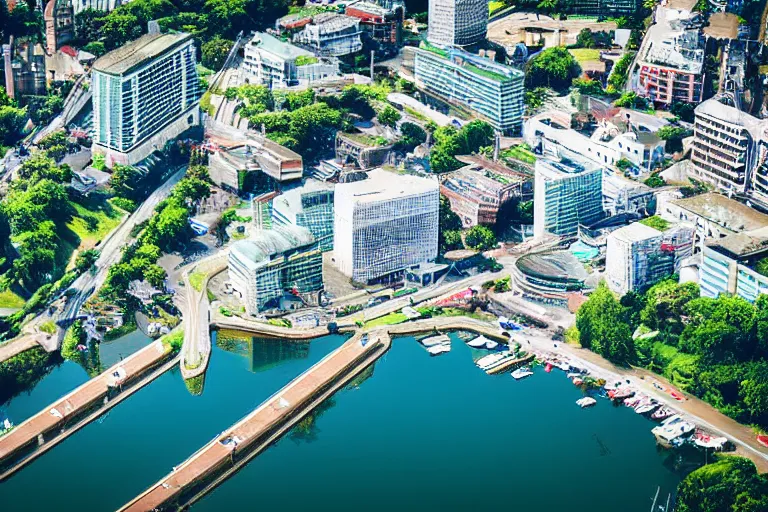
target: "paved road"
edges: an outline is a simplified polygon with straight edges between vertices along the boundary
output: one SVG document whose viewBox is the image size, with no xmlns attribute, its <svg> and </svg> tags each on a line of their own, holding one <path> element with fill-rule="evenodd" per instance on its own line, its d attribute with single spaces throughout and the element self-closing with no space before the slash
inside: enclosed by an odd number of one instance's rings
<svg viewBox="0 0 768 512">
<path fill-rule="evenodd" d="M 101 287 L 105 282 L 109 268 L 121 258 L 122 250 L 132 238 L 131 233 L 134 227 L 148 219 L 153 215 L 155 207 L 168 196 L 171 189 L 185 174 L 186 166 L 176 172 L 153 192 L 141 206 L 134 212 L 115 230 L 108 237 L 99 247 L 100 255 L 96 263 L 96 272 L 86 272 L 76 279 L 69 289 L 76 290 L 76 294 L 69 298 L 64 309 L 57 317 L 57 321 L 62 322 L 72 321 L 77 315 L 81 307 L 94 291 Z"/>
</svg>

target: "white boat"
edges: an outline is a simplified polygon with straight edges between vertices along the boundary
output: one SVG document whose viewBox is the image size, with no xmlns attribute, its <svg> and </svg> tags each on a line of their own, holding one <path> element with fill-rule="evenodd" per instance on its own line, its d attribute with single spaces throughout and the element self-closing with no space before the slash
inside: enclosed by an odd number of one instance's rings
<svg viewBox="0 0 768 512">
<path fill-rule="evenodd" d="M 11 431 L 14 427 L 13 423 L 11 423 L 9 419 L 5 418 L 1 423 L 0 421 L 0 436 L 1 436 Z"/>
<path fill-rule="evenodd" d="M 531 375 L 533 375 L 533 373 L 529 368 L 525 367 L 516 370 L 511 373 L 512 377 L 516 379 L 516 380 L 520 380 L 527 377 Z"/>
<path fill-rule="evenodd" d="M 660 404 L 657 403 L 651 400 L 650 402 L 641 404 L 635 407 L 635 412 L 639 414 L 646 414 L 651 412 L 657 408 Z"/>
<path fill-rule="evenodd" d="M 582 408 L 584 408 L 595 405 L 597 401 L 593 398 L 589 397 L 584 397 L 576 401 L 577 406 L 578 405 Z"/>
<path fill-rule="evenodd" d="M 426 349 L 432 355 L 438 355 L 446 352 L 450 352 L 451 348 L 449 344 L 448 345 L 444 344 L 437 344 L 439 345 L 434 345 Z"/>
<path fill-rule="evenodd" d="M 504 358 L 506 354 L 502 352 L 497 352 L 499 353 L 490 354 L 479 359 L 475 363 L 479 368 L 484 369 L 489 366 Z"/>
<path fill-rule="evenodd" d="M 571 372 L 567 373 L 567 378 L 571 379 L 576 378 L 583 378 L 584 374 L 576 372 Z"/>
<path fill-rule="evenodd" d="M 663 445 L 672 446 L 679 444 L 681 440 L 685 438 L 693 432 L 696 428 L 694 424 L 687 421 L 678 415 L 669 418 L 653 429 L 652 432 L 658 441 Z"/>
<path fill-rule="evenodd" d="M 501 352 L 502 356 L 501 358 L 486 366 L 481 368 L 487 372 L 505 364 L 506 364 L 510 361 L 515 359 L 515 355 L 507 351 Z"/>
<path fill-rule="evenodd" d="M 447 335 L 443 334 L 432 336 L 422 339 L 420 342 L 424 347 L 429 348 L 436 345 L 445 344 L 450 344 L 450 339 Z"/>
<path fill-rule="evenodd" d="M 566 362 L 561 362 L 558 366 L 561 370 L 565 372 L 569 372 L 571 370 L 571 366 L 570 363 Z"/>
<path fill-rule="evenodd" d="M 467 342 L 467 345 L 473 348 L 483 349 L 487 349 L 492 350 L 498 347 L 498 343 L 485 337 L 481 335 L 471 341 Z"/>
<path fill-rule="evenodd" d="M 700 432 L 695 435 L 693 440 L 695 445 L 704 448 L 712 448 L 716 450 L 720 450 L 728 441 L 726 437 L 714 437 Z"/>
</svg>

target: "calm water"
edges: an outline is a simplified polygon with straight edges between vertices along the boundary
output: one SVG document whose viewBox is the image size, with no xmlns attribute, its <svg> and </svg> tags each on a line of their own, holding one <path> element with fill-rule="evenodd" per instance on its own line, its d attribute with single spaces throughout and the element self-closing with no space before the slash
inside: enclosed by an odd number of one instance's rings
<svg viewBox="0 0 768 512">
<path fill-rule="evenodd" d="M 549 375 L 540 370 L 529 379 L 517 383 L 507 374 L 490 378 L 472 364 L 470 350 L 454 338 L 453 351 L 434 359 L 410 339 L 399 339 L 366 379 L 329 400 L 321 413 L 271 447 L 192 509 L 196 511 L 261 510 L 447 510 L 492 509 L 551 511 L 582 507 L 592 512 L 647 511 L 658 485 L 664 498 L 674 490 L 680 478 L 666 452 L 658 452 L 649 429 L 654 425 L 627 408 L 615 408 L 602 399 L 594 408 L 582 410 L 574 403 L 582 394 L 557 369 Z M 226 341 L 214 351 L 202 396 L 192 397 L 176 372 L 167 373 L 110 412 L 102 422 L 89 425 L 0 486 L 1 510 L 103 511 L 121 506 L 336 346 L 343 338 L 328 337 L 307 344 Z M 43 392 L 58 386 L 73 387 L 86 377 L 66 363 L 50 374 L 30 395 L 17 397 L 8 407 L 9 412 L 37 411 L 58 395 Z"/>
</svg>

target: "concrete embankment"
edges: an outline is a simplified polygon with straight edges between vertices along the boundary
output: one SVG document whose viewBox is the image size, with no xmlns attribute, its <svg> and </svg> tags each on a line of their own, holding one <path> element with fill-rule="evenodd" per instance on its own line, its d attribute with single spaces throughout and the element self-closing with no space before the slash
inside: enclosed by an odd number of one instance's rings
<svg viewBox="0 0 768 512">
<path fill-rule="evenodd" d="M 0 438 L 0 481 L 5 479 L 60 442 L 148 383 L 175 364 L 178 358 L 173 356 L 170 348 L 158 340 L 135 353 L 42 410 Z"/>
<path fill-rule="evenodd" d="M 250 414 L 202 448 L 168 475 L 123 507 L 121 511 L 136 511 L 161 510 L 184 506 L 194 502 L 285 433 L 324 400 L 355 377 L 387 351 L 391 343 L 389 336 L 380 330 L 366 335 L 357 334 L 266 401 Z"/>
</svg>

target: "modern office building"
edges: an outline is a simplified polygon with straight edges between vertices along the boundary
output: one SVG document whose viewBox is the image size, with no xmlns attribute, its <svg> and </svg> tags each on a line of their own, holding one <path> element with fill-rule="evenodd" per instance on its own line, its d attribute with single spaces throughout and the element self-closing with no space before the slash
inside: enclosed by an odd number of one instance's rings
<svg viewBox="0 0 768 512">
<path fill-rule="evenodd" d="M 437 256 L 439 195 L 439 186 L 437 180 L 409 175 L 399 175 L 378 169 L 367 172 L 367 179 L 337 185 L 335 191 L 334 232 L 334 257 L 336 265 L 342 273 L 361 283 L 386 282 L 399 279 L 408 267 L 435 260 Z"/>
<path fill-rule="evenodd" d="M 382 45 L 390 47 L 396 47 L 400 45 L 402 38 L 401 34 L 404 17 L 404 8 L 401 4 L 387 7 L 378 3 L 362 0 L 347 5 L 344 11 L 345 15 L 360 19 L 360 26 L 365 36 Z"/>
<path fill-rule="evenodd" d="M 511 180 L 504 176 L 487 171 L 476 165 L 468 165 L 445 176 L 440 185 L 441 194 L 449 199 L 451 206 L 451 210 L 459 216 L 465 229 L 479 224 L 491 226 L 495 225 L 500 208 L 515 195 L 520 196 L 520 182 Z"/>
<path fill-rule="evenodd" d="M 276 226 L 285 225 L 292 225 L 307 228 L 313 235 L 321 251 L 325 252 L 333 249 L 334 207 L 334 188 L 332 184 L 315 180 L 309 180 L 302 186 L 289 190 L 272 200 L 272 224 Z"/>
<path fill-rule="evenodd" d="M 415 65 L 415 85 L 424 92 L 483 120 L 505 134 L 517 134 L 521 131 L 524 108 L 524 75 L 520 70 L 495 62 L 495 52 L 482 50 L 478 56 L 456 48 L 441 49 L 424 43 L 416 52 Z"/>
<path fill-rule="evenodd" d="M 570 160 L 557 161 L 539 157 L 535 164 L 534 207 L 534 237 L 542 237 L 547 233 L 560 236 L 577 234 L 580 225 L 590 225 L 603 217 L 602 177 L 603 172 L 600 167 L 578 163 Z"/>
<path fill-rule="evenodd" d="M 300 155 L 254 132 L 249 132 L 245 144 L 239 144 L 229 147 L 221 147 L 209 155 L 209 171 L 212 182 L 227 190 L 237 193 L 241 192 L 251 173 L 263 173 L 276 182 L 281 183 L 301 179 L 303 175 L 303 159 Z"/>
<path fill-rule="evenodd" d="M 709 183 L 726 192 L 745 193 L 750 185 L 749 181 L 750 173 L 758 153 L 758 140 L 761 136 L 765 125 L 758 119 L 736 108 L 724 104 L 714 99 L 710 99 L 698 105 L 695 110 L 694 137 L 691 153 L 691 164 L 688 169 L 693 178 Z M 755 176 L 753 180 L 756 189 L 764 194 L 768 188 L 768 182 L 765 175 Z"/>
<path fill-rule="evenodd" d="M 309 230 L 298 226 L 284 225 L 267 230 L 258 230 L 251 239 L 239 241 L 233 244 L 229 252 L 228 271 L 230 282 L 235 293 L 240 296 L 248 314 L 255 315 L 266 309 L 274 309 L 280 306 L 281 298 L 287 294 L 297 294 L 308 303 L 316 303 L 316 297 L 323 288 L 322 263 L 322 254 Z"/>
<path fill-rule="evenodd" d="M 256 84 L 264 85 L 270 88 L 283 88 L 301 85 L 308 85 L 315 81 L 330 77 L 339 76 L 339 62 L 333 58 L 318 58 L 313 53 L 281 40 L 267 33 L 256 33 L 249 43 L 244 46 L 244 60 L 241 68 L 248 82 Z"/>
<path fill-rule="evenodd" d="M 303 26 L 303 30 L 294 35 L 294 42 L 310 47 L 321 55 L 338 57 L 358 52 L 363 48 L 361 37 L 360 19 L 331 12 L 323 12 L 312 17 L 311 22 Z"/>
<path fill-rule="evenodd" d="M 428 10 L 429 14 L 427 38 L 430 43 L 441 47 L 464 46 L 474 44 L 484 39 L 486 34 L 489 14 L 488 3 L 484 0 L 429 0 Z"/>
<path fill-rule="evenodd" d="M 94 131 L 92 152 L 105 154 L 107 166 L 111 167 L 113 163 L 134 164 L 149 156 L 152 152 L 163 148 L 164 144 L 200 122 L 199 101 L 201 93 L 196 68 L 196 52 L 192 35 L 183 33 L 167 34 L 149 33 L 97 59 L 92 68 L 93 113 Z"/>
<path fill-rule="evenodd" d="M 762 259 L 768 257 L 768 227 L 751 231 L 734 234 L 721 238 L 712 238 L 703 243 L 702 258 L 699 273 L 699 281 L 701 296 L 716 298 L 722 294 L 727 294 L 741 297 L 751 302 L 755 301 L 759 295 L 768 293 L 768 277 L 758 273 L 754 269 L 756 263 Z"/>
<path fill-rule="evenodd" d="M 669 105 L 674 102 L 697 103 L 702 100 L 704 75 L 705 40 L 699 29 L 691 26 L 688 12 L 664 7 L 659 7 L 656 11 L 656 22 L 647 31 L 637 62 L 638 73 L 636 79 L 630 77 L 635 91 L 658 105 Z"/>
</svg>

